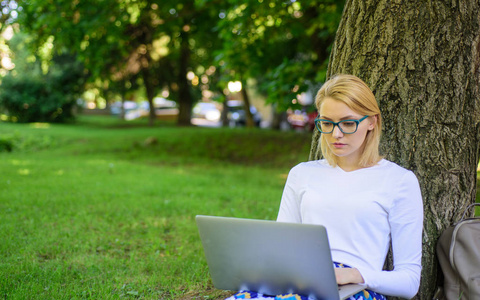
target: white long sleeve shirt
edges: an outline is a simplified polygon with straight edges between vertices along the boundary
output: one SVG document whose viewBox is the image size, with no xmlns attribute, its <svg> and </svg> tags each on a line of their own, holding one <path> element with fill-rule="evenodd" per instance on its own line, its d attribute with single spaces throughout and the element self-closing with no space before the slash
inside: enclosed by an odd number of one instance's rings
<svg viewBox="0 0 480 300">
<path fill-rule="evenodd" d="M 333 260 L 357 268 L 362 275 L 368 288 L 381 294 L 406 298 L 412 298 L 418 292 L 421 270 L 423 214 L 423 203 L 417 178 L 412 172 L 401 167 L 392 162 L 383 159 L 375 166 L 347 172 L 338 167 L 331 167 L 326 160 L 311 161 L 299 164 L 290 170 L 284 190 L 277 221 L 325 225 L 327 229 Z M 389 247 L 391 240 L 394 259 L 394 268 L 391 272 L 382 270 Z"/>
</svg>

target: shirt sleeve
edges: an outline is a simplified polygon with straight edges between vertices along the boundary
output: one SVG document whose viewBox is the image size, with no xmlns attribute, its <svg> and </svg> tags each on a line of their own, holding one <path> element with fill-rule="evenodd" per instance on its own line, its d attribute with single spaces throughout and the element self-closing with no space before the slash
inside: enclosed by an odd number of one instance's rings
<svg viewBox="0 0 480 300">
<path fill-rule="evenodd" d="M 368 287 L 376 292 L 387 295 L 401 297 L 410 299 L 414 297 L 418 291 L 420 283 L 421 269 L 422 241 L 423 219 L 423 203 L 420 188 L 417 179 L 413 173 L 409 171 L 403 177 L 399 183 L 397 192 L 392 206 L 389 212 L 389 221 L 391 229 L 392 249 L 393 253 L 394 267 L 393 271 L 376 271 L 363 269 L 359 269 Z"/>
<path fill-rule="evenodd" d="M 298 223 L 302 222 L 300 206 L 301 199 L 300 195 L 298 173 L 299 165 L 290 170 L 287 179 L 282 196 L 279 211 L 277 218 L 277 221 L 281 222 Z"/>
</svg>

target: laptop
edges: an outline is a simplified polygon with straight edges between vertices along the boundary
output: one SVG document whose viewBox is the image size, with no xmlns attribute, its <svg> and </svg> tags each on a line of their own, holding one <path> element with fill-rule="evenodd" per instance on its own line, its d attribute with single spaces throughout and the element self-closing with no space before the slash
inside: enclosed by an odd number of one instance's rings
<svg viewBox="0 0 480 300">
<path fill-rule="evenodd" d="M 213 284 L 217 289 L 239 291 L 243 290 L 256 292 L 266 295 L 276 295 L 290 293 L 295 293 L 317 299 L 339 300 L 347 298 L 364 289 L 364 285 L 354 284 L 338 286 L 336 282 L 329 244 L 325 226 L 260 220 L 197 215 L 196 221 Z"/>
</svg>

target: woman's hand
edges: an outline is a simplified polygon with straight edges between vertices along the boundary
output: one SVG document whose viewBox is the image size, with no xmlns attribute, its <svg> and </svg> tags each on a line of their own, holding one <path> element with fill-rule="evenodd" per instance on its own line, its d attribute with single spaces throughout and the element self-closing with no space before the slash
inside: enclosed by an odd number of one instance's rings
<svg viewBox="0 0 480 300">
<path fill-rule="evenodd" d="M 335 273 L 337 284 L 342 285 L 352 283 L 364 283 L 364 280 L 360 272 L 355 268 L 335 268 Z"/>
</svg>

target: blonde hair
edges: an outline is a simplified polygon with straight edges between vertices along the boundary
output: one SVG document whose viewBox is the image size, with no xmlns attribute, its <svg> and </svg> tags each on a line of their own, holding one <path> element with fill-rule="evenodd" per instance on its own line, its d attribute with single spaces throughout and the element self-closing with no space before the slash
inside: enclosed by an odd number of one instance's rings
<svg viewBox="0 0 480 300">
<path fill-rule="evenodd" d="M 382 120 L 380 110 L 374 95 L 370 89 L 362 80 L 355 76 L 351 75 L 336 75 L 329 80 L 321 87 L 316 96 L 315 103 L 318 112 L 325 98 L 330 98 L 342 102 L 354 111 L 362 115 L 377 116 L 377 120 L 373 129 L 367 132 L 366 138 L 364 142 L 364 148 L 359 163 L 360 167 L 369 167 L 375 165 L 382 158 L 379 154 L 379 148 L 382 126 Z M 320 141 L 320 146 L 323 157 L 334 167 L 338 165 L 338 157 L 332 153 L 323 134 L 321 134 Z"/>
</svg>

